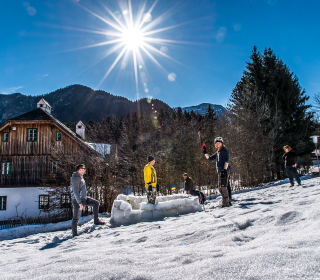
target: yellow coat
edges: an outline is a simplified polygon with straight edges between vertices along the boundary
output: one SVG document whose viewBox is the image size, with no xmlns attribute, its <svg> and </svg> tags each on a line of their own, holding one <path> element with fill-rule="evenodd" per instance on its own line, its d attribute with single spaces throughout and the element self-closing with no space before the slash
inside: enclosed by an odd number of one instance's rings
<svg viewBox="0 0 320 280">
<path fill-rule="evenodd" d="M 145 187 L 148 188 L 148 183 L 151 183 L 152 187 L 156 187 L 157 181 L 156 171 L 155 170 L 153 166 L 148 163 L 144 168 L 144 175 Z"/>
</svg>

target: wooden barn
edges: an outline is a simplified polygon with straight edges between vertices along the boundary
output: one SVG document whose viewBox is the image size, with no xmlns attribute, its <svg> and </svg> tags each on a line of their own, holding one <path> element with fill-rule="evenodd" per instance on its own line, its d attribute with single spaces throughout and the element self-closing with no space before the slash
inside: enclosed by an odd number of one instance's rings
<svg viewBox="0 0 320 280">
<path fill-rule="evenodd" d="M 79 134 L 75 133 L 51 115 L 51 106 L 42 98 L 38 103 L 36 109 L 8 120 L 0 128 L 0 161 L 1 165 L 0 188 L 0 221 L 3 220 L 11 219 L 22 215 L 26 217 L 37 217 L 42 214 L 45 215 L 45 209 L 49 208 L 50 199 L 47 191 L 42 184 L 44 179 L 56 170 L 58 164 L 52 160 L 52 156 L 53 152 L 57 152 L 61 155 L 70 155 L 81 151 L 85 153 L 94 153 L 101 158 L 101 155 L 94 148 L 84 141 L 85 131 L 85 125 L 80 121 L 77 125 L 76 129 Z M 68 207 L 70 204 L 70 199 L 67 193 L 61 196 L 61 207 Z"/>
</svg>

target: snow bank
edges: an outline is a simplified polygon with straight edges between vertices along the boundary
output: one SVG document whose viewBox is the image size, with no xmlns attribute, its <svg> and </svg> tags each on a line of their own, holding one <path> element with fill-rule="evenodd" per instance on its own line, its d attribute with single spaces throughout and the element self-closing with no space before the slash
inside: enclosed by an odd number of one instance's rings
<svg viewBox="0 0 320 280">
<path fill-rule="evenodd" d="M 120 194 L 114 202 L 112 207 L 110 223 L 117 226 L 123 225 L 127 225 L 136 223 L 161 219 L 165 217 L 168 217 L 202 211 L 202 207 L 199 203 L 198 197 L 191 197 L 182 194 L 178 195 L 163 196 L 157 197 L 155 205 L 147 203 L 147 196 L 140 196 L 126 195 Z"/>
</svg>

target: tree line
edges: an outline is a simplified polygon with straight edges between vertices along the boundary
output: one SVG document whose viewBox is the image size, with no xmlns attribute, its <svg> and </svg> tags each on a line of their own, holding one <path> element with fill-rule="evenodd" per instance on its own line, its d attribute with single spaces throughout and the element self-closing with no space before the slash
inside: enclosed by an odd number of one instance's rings
<svg viewBox="0 0 320 280">
<path fill-rule="evenodd" d="M 90 120 L 86 125 L 86 136 L 88 141 L 111 144 L 111 153 L 103 160 L 82 155 L 79 159 L 72 158 L 65 163 L 65 179 L 70 179 L 70 164 L 76 162 L 85 162 L 88 172 L 86 178 L 88 185 L 100 198 L 105 211 L 110 212 L 113 200 L 118 192 L 132 191 L 136 194 L 141 194 L 144 190 L 143 168 L 147 163 L 147 155 L 153 155 L 156 160 L 155 167 L 162 194 L 171 193 L 171 187 L 175 186 L 178 190 L 183 182 L 182 173 L 187 172 L 197 186 L 210 186 L 214 192 L 217 187 L 217 176 L 214 163 L 208 163 L 201 150 L 201 143 L 206 142 L 209 154 L 215 153 L 214 138 L 221 135 L 230 154 L 232 190 L 259 186 L 273 180 L 285 177 L 282 159 L 284 145 L 290 145 L 299 156 L 299 165 L 307 170 L 311 163 L 309 155 L 314 149 L 310 137 L 315 131 L 316 125 L 311 106 L 306 104 L 309 98 L 301 87 L 297 78 L 280 58 L 276 56 L 270 48 L 261 53 L 254 47 L 242 77 L 233 90 L 227 108 L 227 114 L 218 117 L 209 105 L 205 114 L 201 115 L 192 111 L 189 113 L 179 108 L 175 110 L 159 110 L 150 103 L 151 113 L 141 114 L 135 113 L 120 117 L 108 116 L 100 122 Z"/>
</svg>

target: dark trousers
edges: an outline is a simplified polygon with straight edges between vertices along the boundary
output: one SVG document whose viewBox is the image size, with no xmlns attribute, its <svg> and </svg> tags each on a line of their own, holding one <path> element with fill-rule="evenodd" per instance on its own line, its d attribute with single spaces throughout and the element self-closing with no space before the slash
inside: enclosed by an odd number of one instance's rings
<svg viewBox="0 0 320 280">
<path fill-rule="evenodd" d="M 299 185 L 301 184 L 301 181 L 296 168 L 291 166 L 287 166 L 286 168 L 286 172 L 289 179 L 291 185 L 292 185 L 293 187 L 294 183 L 293 179 L 294 177 Z"/>
<path fill-rule="evenodd" d="M 77 226 L 81 215 L 81 211 L 79 210 L 79 206 L 78 202 L 74 199 L 72 199 L 73 218 L 72 221 L 72 231 L 73 235 L 77 235 Z M 92 206 L 93 208 L 94 218 L 94 222 L 96 222 L 100 219 L 98 219 L 99 205 L 99 201 L 96 200 L 91 198 L 86 198 L 86 200 L 84 206 Z"/>
<path fill-rule="evenodd" d="M 222 178 L 221 175 L 221 173 L 218 174 L 218 183 L 219 191 L 222 197 L 222 205 L 223 207 L 228 206 L 230 205 L 231 195 L 230 176 L 230 171 L 227 171 L 227 176 L 226 178 Z"/>
<path fill-rule="evenodd" d="M 205 196 L 201 191 L 192 189 L 190 192 L 191 195 L 193 196 L 197 196 L 199 197 L 199 201 L 203 201 L 204 204 L 204 200 Z"/>
</svg>

